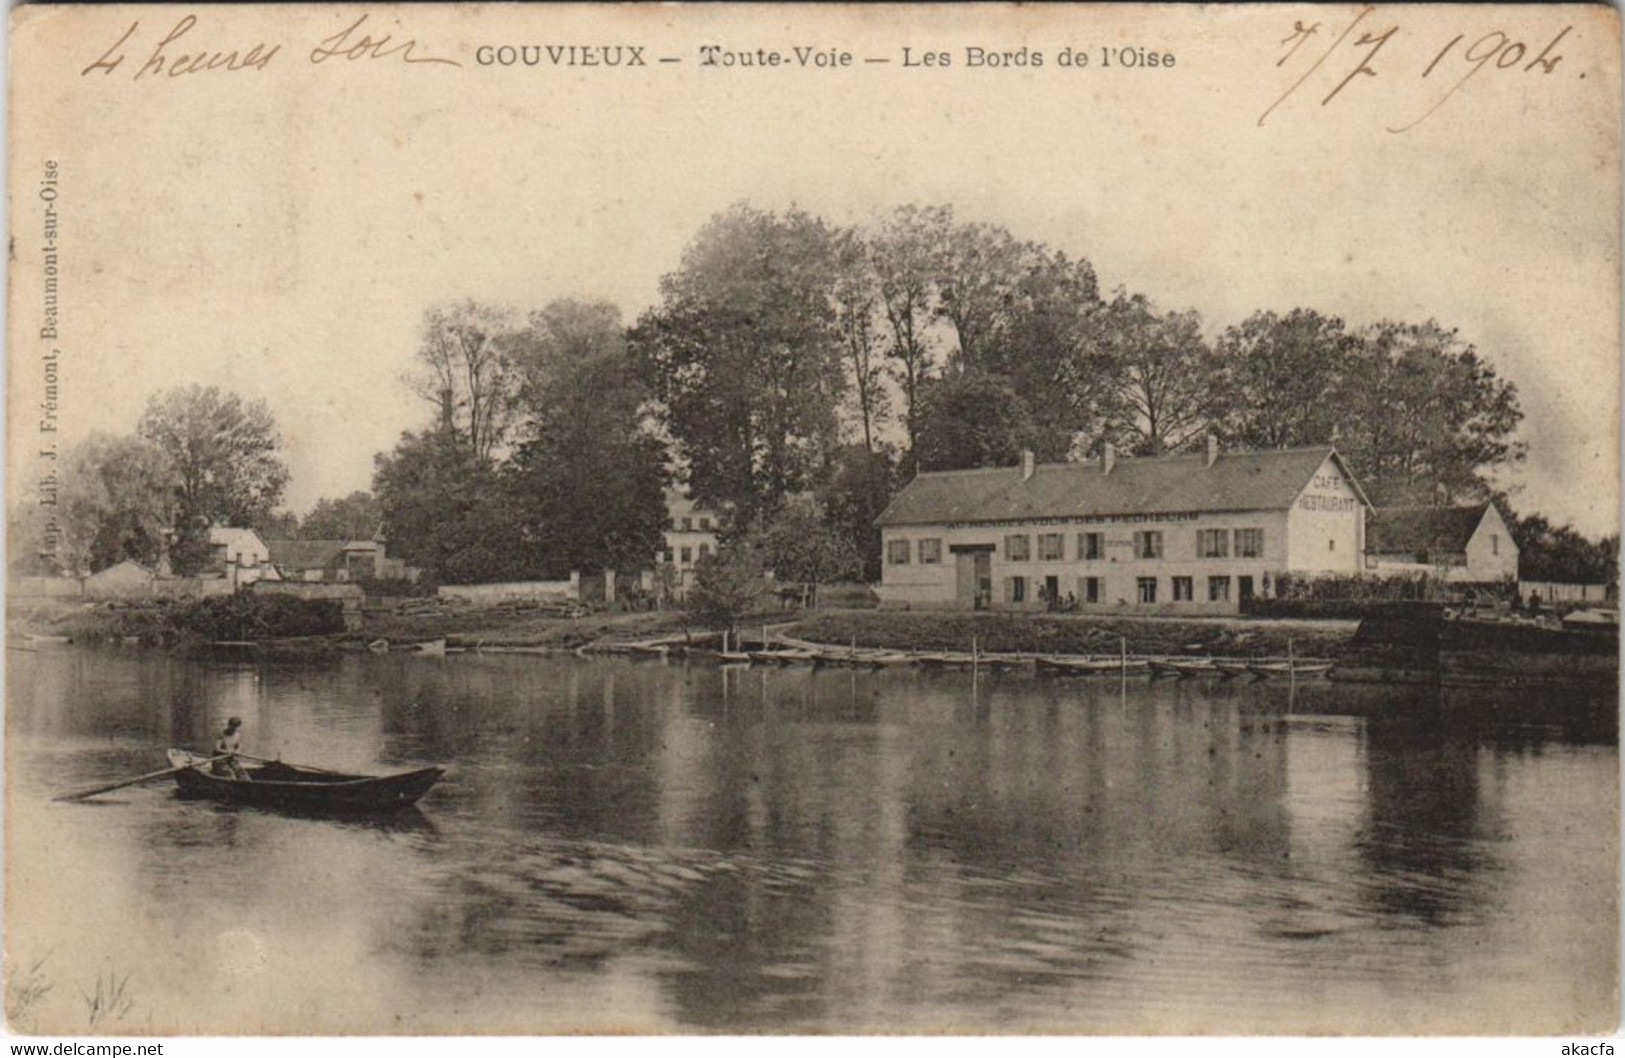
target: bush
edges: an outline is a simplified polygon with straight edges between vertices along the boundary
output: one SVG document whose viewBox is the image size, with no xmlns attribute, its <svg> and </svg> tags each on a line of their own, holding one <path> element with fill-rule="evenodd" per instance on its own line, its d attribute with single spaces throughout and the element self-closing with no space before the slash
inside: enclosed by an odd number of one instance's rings
<svg viewBox="0 0 1625 1058">
<path fill-rule="evenodd" d="M 1437 600 L 1444 596 L 1447 587 L 1444 582 L 1425 573 L 1385 576 L 1357 574 L 1304 574 L 1282 573 L 1276 578 L 1273 594 L 1274 600 L 1327 600 L 1366 601 Z"/>
<path fill-rule="evenodd" d="M 174 633 L 210 640 L 245 640 L 335 634 L 345 631 L 342 604 L 337 600 L 313 600 L 273 594 L 240 593 L 189 601 L 171 607 L 165 620 Z"/>
<path fill-rule="evenodd" d="M 755 548 L 743 545 L 734 545 L 700 558 L 695 567 L 695 582 L 688 596 L 687 607 L 700 620 L 714 626 L 732 626 L 744 614 L 752 611 L 760 605 L 766 590 L 761 555 Z"/>
</svg>

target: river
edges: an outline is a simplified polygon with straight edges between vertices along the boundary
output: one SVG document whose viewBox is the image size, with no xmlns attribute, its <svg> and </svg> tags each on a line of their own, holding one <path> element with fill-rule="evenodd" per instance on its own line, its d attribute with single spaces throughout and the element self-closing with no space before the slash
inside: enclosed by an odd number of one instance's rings
<svg viewBox="0 0 1625 1058">
<path fill-rule="evenodd" d="M 14 1025 L 43 1032 L 211 1033 L 860 1032 L 1565 1032 L 1612 1025 L 1617 987 L 1618 741 L 1540 723 L 1489 727 L 1438 716 L 1415 692 L 1334 685 L 1048 677 L 1025 673 L 727 669 L 672 661 L 520 656 L 361 656 L 283 664 L 187 660 L 145 651 L 67 648 L 7 652 L 7 996 Z M 161 768 L 167 745 L 206 748 L 228 714 L 242 717 L 247 751 L 360 772 L 446 764 L 450 774 L 405 818 L 336 822 L 178 799 L 168 781 L 73 804 L 49 800 L 58 790 Z"/>
</svg>

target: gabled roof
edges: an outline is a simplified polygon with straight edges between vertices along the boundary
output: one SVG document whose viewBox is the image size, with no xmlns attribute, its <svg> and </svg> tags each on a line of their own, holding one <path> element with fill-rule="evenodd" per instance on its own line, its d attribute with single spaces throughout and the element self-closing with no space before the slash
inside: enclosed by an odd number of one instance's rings
<svg viewBox="0 0 1625 1058">
<path fill-rule="evenodd" d="M 1039 464 L 1025 481 L 1020 467 L 921 473 L 900 492 L 875 522 L 881 526 L 967 522 L 1025 521 L 1039 518 L 1235 511 L 1280 510 L 1290 508 L 1328 457 L 1334 460 L 1362 502 L 1366 499 L 1340 457 L 1329 445 L 1310 448 L 1220 453 L 1210 467 L 1204 453 L 1147 458 L 1119 457 L 1108 474 L 1100 461 Z"/>
<path fill-rule="evenodd" d="M 267 540 L 271 563 L 284 568 L 298 570 L 326 568 L 338 562 L 348 542 L 343 540 Z"/>
<path fill-rule="evenodd" d="M 1380 508 L 1372 511 L 1367 522 L 1367 552 L 1375 554 L 1462 553 L 1485 516 L 1489 503 L 1464 507 L 1440 507 Z"/>
<path fill-rule="evenodd" d="M 250 537 L 265 547 L 265 542 L 253 528 L 222 526 L 211 526 L 208 532 L 209 544 L 217 546 L 223 544 L 229 546 L 233 544 L 245 545 Z"/>
<path fill-rule="evenodd" d="M 92 574 L 92 579 L 99 578 L 105 575 L 115 575 L 124 571 L 135 571 L 149 578 L 153 577 L 153 571 L 146 566 L 133 559 L 127 558 Z"/>
</svg>

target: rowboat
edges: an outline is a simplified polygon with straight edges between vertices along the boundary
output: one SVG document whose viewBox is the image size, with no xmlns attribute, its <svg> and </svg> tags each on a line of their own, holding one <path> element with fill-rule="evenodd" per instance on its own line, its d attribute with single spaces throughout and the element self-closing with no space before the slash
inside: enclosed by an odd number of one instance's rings
<svg viewBox="0 0 1625 1058">
<path fill-rule="evenodd" d="M 214 775 L 206 767 L 210 758 L 179 749 L 170 749 L 167 755 L 172 767 L 184 769 L 174 774 L 182 796 L 206 798 L 230 803 L 325 812 L 372 813 L 406 809 L 423 796 L 444 774 L 443 768 L 434 767 L 386 776 L 356 775 L 274 761 L 242 766 L 248 780 Z"/>
<path fill-rule="evenodd" d="M 1205 675 L 1216 675 L 1218 670 L 1210 659 L 1202 658 L 1193 658 L 1187 660 L 1165 659 L 1152 660 L 1149 664 L 1154 675 L 1164 676 L 1172 676 L 1182 679 Z"/>
<path fill-rule="evenodd" d="M 1149 662 L 1144 659 L 1117 657 L 1048 657 L 1036 659 L 1040 670 L 1062 674 L 1077 675 L 1106 675 L 1124 673 L 1142 673 L 1148 670 Z"/>
<path fill-rule="evenodd" d="M 1333 662 L 1307 661 L 1297 662 L 1278 662 L 1251 664 L 1247 670 L 1260 679 L 1278 676 L 1289 676 L 1297 678 L 1312 678 L 1326 675 L 1333 666 Z"/>
<path fill-rule="evenodd" d="M 976 659 L 971 653 L 953 652 L 942 652 L 918 655 L 916 660 L 919 665 L 929 668 L 956 668 L 969 667 L 975 663 Z"/>
<path fill-rule="evenodd" d="M 1227 679 L 1252 674 L 1247 662 L 1216 662 L 1213 663 L 1215 670 L 1223 677 Z"/>
</svg>

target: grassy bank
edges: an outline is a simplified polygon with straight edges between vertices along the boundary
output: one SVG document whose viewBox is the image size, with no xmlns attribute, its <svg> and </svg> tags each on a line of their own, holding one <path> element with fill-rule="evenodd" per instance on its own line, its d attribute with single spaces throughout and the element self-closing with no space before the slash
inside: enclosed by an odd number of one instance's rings
<svg viewBox="0 0 1625 1058">
<path fill-rule="evenodd" d="M 409 614 L 368 612 L 359 631 L 299 638 L 278 637 L 271 640 L 246 631 L 212 637 L 254 639 L 276 653 L 315 653 L 341 650 L 381 638 L 400 645 L 446 638 L 452 645 L 521 646 L 568 650 L 600 639 L 631 640 L 706 630 L 685 611 L 589 615 L 581 618 L 548 617 L 536 610 L 510 606 L 456 607 L 437 612 Z M 41 600 L 24 602 L 13 600 L 8 608 L 8 626 L 11 634 L 63 635 L 80 642 L 116 642 L 135 638 L 145 644 L 183 650 L 204 643 L 204 637 L 183 635 L 177 628 L 172 604 L 115 604 Z M 783 619 L 776 611 L 770 619 Z"/>
<path fill-rule="evenodd" d="M 1289 647 L 1299 656 L 1340 657 L 1355 632 L 1355 622 L 1103 617 L 1099 616 L 842 611 L 816 614 L 779 631 L 794 637 L 828 644 L 891 648 L 896 649 L 969 651 L 974 636 L 978 649 L 991 652 L 1033 652 L 1067 654 L 1114 654 L 1125 643 L 1130 654 L 1207 654 L 1228 656 L 1287 655 Z"/>
<path fill-rule="evenodd" d="M 923 650 L 970 650 L 973 638 L 983 651 L 1088 654 L 1116 654 L 1125 638 L 1130 654 L 1284 655 L 1291 648 L 1301 656 L 1341 657 L 1356 629 L 1353 621 L 1138 618 L 1096 616 L 854 610 L 817 611 L 809 616 L 775 610 L 741 618 L 738 629 L 753 638 L 764 624 L 789 636 L 828 644 Z M 446 638 L 451 645 L 571 649 L 599 640 L 633 640 L 707 630 L 685 611 L 590 615 L 578 618 L 546 616 L 533 608 L 460 606 L 428 613 L 368 613 L 360 631 L 296 639 L 262 640 L 267 649 L 289 653 L 339 651 L 378 639 L 403 644 Z M 8 613 L 11 632 L 65 635 L 88 642 L 135 638 L 147 644 L 183 649 L 196 644 L 177 634 L 170 607 L 154 604 L 132 606 L 44 601 L 24 604 L 13 601 Z"/>
</svg>

